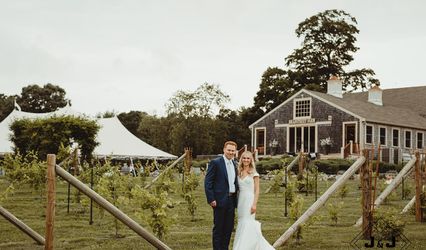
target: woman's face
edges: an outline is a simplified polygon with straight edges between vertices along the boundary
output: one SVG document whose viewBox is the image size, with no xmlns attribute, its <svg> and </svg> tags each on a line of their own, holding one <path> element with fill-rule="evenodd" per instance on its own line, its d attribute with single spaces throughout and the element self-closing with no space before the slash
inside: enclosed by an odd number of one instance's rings
<svg viewBox="0 0 426 250">
<path fill-rule="evenodd" d="M 251 158 L 248 156 L 242 156 L 242 160 L 243 166 L 249 166 L 251 163 Z"/>
</svg>

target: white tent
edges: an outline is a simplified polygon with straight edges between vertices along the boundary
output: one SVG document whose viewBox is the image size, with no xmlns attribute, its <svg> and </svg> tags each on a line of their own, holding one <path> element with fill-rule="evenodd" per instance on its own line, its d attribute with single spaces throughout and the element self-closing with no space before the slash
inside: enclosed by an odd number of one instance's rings
<svg viewBox="0 0 426 250">
<path fill-rule="evenodd" d="M 178 158 L 175 156 L 160 150 L 146 143 L 135 136 L 124 127 L 117 117 L 110 118 L 99 119 L 98 123 L 101 127 L 98 133 L 97 139 L 100 144 L 95 149 L 95 155 L 104 156 L 112 155 L 118 157 L 124 157 L 129 156 L 145 158 Z"/>
<path fill-rule="evenodd" d="M 100 144 L 95 148 L 94 153 L 97 157 L 110 156 L 120 158 L 130 157 L 135 158 L 164 159 L 173 159 L 178 157 L 158 149 L 146 143 L 135 136 L 124 127 L 117 117 L 105 118 L 97 119 L 98 124 L 101 126 L 97 136 L 97 140 Z M 41 118 L 50 117 L 55 115 L 59 116 L 61 115 L 84 116 L 83 114 L 74 111 L 68 106 L 67 106 L 54 112 L 46 113 L 31 113 L 14 110 L 0 124 L 0 154 L 9 153 L 13 151 L 12 148 L 13 144 L 10 140 L 11 131 L 10 131 L 9 127 L 14 120 L 25 118 Z"/>
</svg>

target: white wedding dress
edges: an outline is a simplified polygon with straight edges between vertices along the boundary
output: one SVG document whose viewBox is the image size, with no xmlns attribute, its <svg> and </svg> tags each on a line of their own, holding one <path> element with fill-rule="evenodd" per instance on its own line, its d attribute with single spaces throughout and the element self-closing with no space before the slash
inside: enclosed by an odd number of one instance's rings
<svg viewBox="0 0 426 250">
<path fill-rule="evenodd" d="M 261 223 L 255 220 L 255 214 L 251 214 L 251 206 L 253 205 L 254 197 L 254 183 L 253 176 L 260 176 L 256 173 L 253 175 L 248 175 L 241 180 L 238 176 L 239 191 L 237 213 L 238 211 L 238 222 L 235 236 L 233 246 L 233 250 L 265 250 L 274 249 L 266 240 L 263 236 L 261 232 Z"/>
</svg>

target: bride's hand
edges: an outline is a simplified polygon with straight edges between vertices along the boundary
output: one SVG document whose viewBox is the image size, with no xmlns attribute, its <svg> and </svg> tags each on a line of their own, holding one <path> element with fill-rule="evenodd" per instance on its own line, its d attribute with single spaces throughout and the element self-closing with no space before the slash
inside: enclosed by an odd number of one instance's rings
<svg viewBox="0 0 426 250">
<path fill-rule="evenodd" d="M 251 214 L 255 213 L 256 211 L 256 205 L 252 205 L 251 210 Z"/>
</svg>

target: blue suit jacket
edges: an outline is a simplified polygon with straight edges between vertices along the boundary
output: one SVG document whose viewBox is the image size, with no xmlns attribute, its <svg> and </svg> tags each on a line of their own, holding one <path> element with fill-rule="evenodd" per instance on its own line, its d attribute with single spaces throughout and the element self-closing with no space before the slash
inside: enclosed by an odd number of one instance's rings
<svg viewBox="0 0 426 250">
<path fill-rule="evenodd" d="M 226 165 L 225 161 L 222 156 L 217 158 L 210 161 L 204 183 L 207 202 L 210 203 L 216 199 L 217 207 L 223 207 L 229 199 L 228 200 L 229 192 L 229 188 L 228 177 L 226 169 Z M 236 188 L 236 192 L 238 191 L 238 187 L 236 163 L 233 160 L 235 172 L 235 178 L 234 183 Z M 234 205 L 237 206 L 236 202 Z"/>
</svg>

